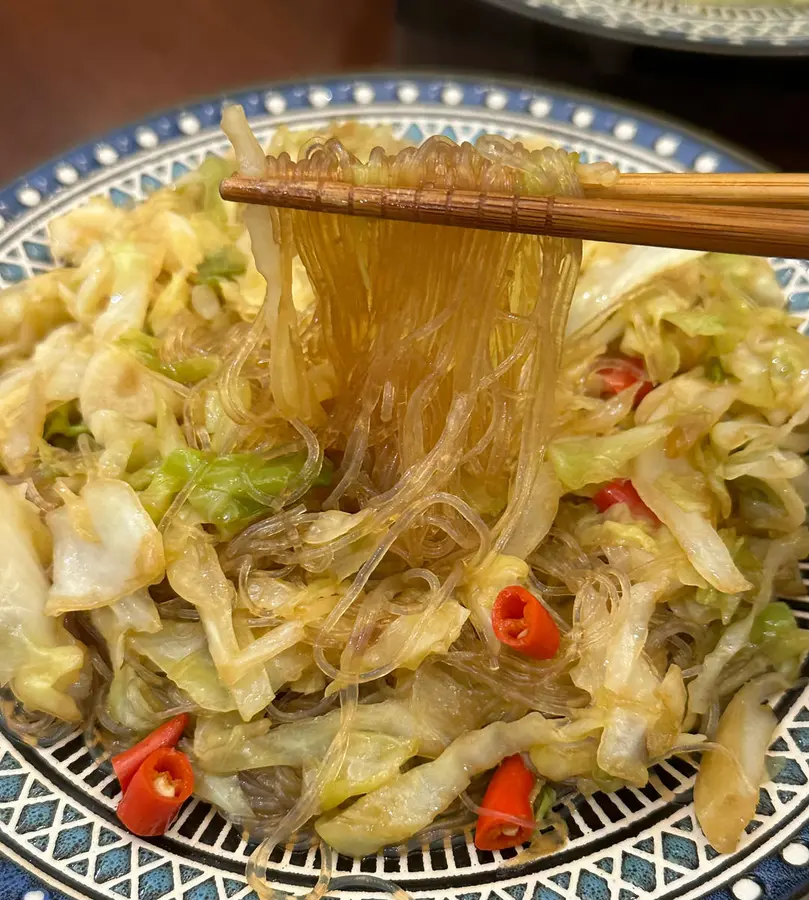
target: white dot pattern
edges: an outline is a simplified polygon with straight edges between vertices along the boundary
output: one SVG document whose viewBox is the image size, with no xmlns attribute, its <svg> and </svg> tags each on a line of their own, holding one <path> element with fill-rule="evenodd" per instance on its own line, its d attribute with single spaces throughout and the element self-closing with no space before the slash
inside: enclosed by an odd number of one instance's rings
<svg viewBox="0 0 809 900">
<path fill-rule="evenodd" d="M 549 115 L 552 109 L 552 101 L 546 97 L 536 97 L 531 102 L 529 106 L 529 110 L 532 115 L 539 118 L 543 118 Z"/>
<path fill-rule="evenodd" d="M 762 889 L 758 882 L 750 878 L 740 878 L 732 887 L 732 893 L 736 900 L 758 900 L 762 895 Z"/>
<path fill-rule="evenodd" d="M 200 130 L 201 124 L 198 118 L 194 115 L 190 113 L 182 113 L 178 120 L 178 126 L 181 132 L 189 136 L 197 134 Z"/>
<path fill-rule="evenodd" d="M 719 165 L 719 161 L 715 154 L 711 153 L 704 153 L 697 157 L 693 167 L 695 171 L 702 173 L 710 173 L 715 171 Z"/>
<path fill-rule="evenodd" d="M 411 104 L 418 100 L 419 96 L 419 90 L 416 85 L 408 82 L 405 82 L 400 85 L 397 90 L 397 97 L 402 103 Z"/>
<path fill-rule="evenodd" d="M 361 105 L 367 105 L 373 102 L 375 98 L 375 92 L 372 86 L 366 83 L 359 83 L 354 87 L 353 94 L 354 100 Z"/>
<path fill-rule="evenodd" d="M 159 138 L 153 129 L 146 127 L 140 127 L 135 134 L 135 139 L 139 146 L 145 149 L 150 149 L 156 147 L 159 142 Z"/>
<path fill-rule="evenodd" d="M 463 91 L 458 85 L 447 85 L 442 92 L 441 96 L 444 103 L 448 105 L 455 106 L 461 103 L 463 99 Z"/>
<path fill-rule="evenodd" d="M 46 900 L 46 896 L 44 892 L 39 890 L 27 891 L 23 896 L 21 900 Z"/>
<path fill-rule="evenodd" d="M 507 95 L 501 91 L 491 91 L 487 93 L 485 100 L 485 104 L 489 109 L 496 110 L 503 110 L 507 104 L 508 100 Z"/>
<path fill-rule="evenodd" d="M 286 100 L 282 95 L 272 92 L 265 94 L 264 103 L 264 107 L 270 114 L 277 115 L 281 114 L 286 110 L 287 104 Z"/>
<path fill-rule="evenodd" d="M 321 87 L 316 87 L 311 90 L 308 95 L 310 104 L 314 107 L 319 109 L 328 106 L 332 98 L 332 94 L 328 89 Z"/>
<path fill-rule="evenodd" d="M 795 866 L 806 866 L 809 861 L 809 847 L 799 842 L 792 842 L 784 847 L 782 851 L 782 858 L 789 864 Z"/>
<path fill-rule="evenodd" d="M 672 135 L 665 134 L 658 138 L 654 146 L 655 152 L 662 156 L 670 157 L 675 154 L 680 144 L 680 139 Z"/>
<path fill-rule="evenodd" d="M 118 159 L 119 154 L 113 147 L 108 144 L 97 144 L 94 154 L 96 159 L 101 165 L 108 166 L 114 164 Z"/>
<path fill-rule="evenodd" d="M 575 126 L 582 128 L 587 128 L 593 123 L 595 116 L 594 111 L 588 107 L 579 107 L 574 112 L 572 116 L 572 121 Z"/>
<path fill-rule="evenodd" d="M 79 177 L 79 173 L 73 165 L 66 163 L 57 166 L 55 170 L 55 177 L 62 185 L 70 185 L 75 184 Z"/>
<path fill-rule="evenodd" d="M 634 139 L 637 133 L 637 125 L 634 121 L 628 120 L 620 120 L 615 126 L 613 130 L 615 137 L 622 141 L 630 141 Z"/>
<path fill-rule="evenodd" d="M 41 196 L 38 190 L 29 186 L 24 186 L 17 191 L 17 199 L 22 205 L 30 208 L 38 205 L 41 200 Z"/>
</svg>

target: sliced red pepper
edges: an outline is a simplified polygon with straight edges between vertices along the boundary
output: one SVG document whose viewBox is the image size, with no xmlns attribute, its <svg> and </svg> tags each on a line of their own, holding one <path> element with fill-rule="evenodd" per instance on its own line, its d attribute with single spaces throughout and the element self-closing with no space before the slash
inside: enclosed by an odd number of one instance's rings
<svg viewBox="0 0 809 900">
<path fill-rule="evenodd" d="M 134 774 L 117 809 L 118 818 L 131 833 L 144 837 L 161 835 L 168 829 L 182 805 L 193 792 L 194 778 L 190 763 L 185 754 L 174 749 L 165 747 L 156 750 L 147 757 Z"/>
<path fill-rule="evenodd" d="M 475 846 L 481 850 L 499 850 L 520 845 L 530 839 L 534 829 L 503 818 L 503 814 L 525 820 L 534 821 L 530 798 L 535 782 L 535 776 L 525 765 L 521 756 L 517 754 L 504 759 L 490 780 L 481 806 L 484 811 L 478 817 L 475 835 Z"/>
<path fill-rule="evenodd" d="M 618 479 L 608 484 L 594 495 L 592 499 L 600 512 L 604 512 L 613 505 L 621 503 L 626 504 L 634 516 L 646 518 L 658 524 L 659 520 L 652 510 L 646 505 L 637 492 L 630 480 L 624 479 Z"/>
<path fill-rule="evenodd" d="M 184 713 L 173 718 L 157 728 L 149 735 L 131 748 L 112 757 L 112 765 L 121 786 L 122 791 L 125 792 L 134 775 L 148 756 L 160 748 L 168 748 L 176 746 L 188 722 L 188 715 Z"/>
<path fill-rule="evenodd" d="M 534 595 L 521 586 L 511 585 L 500 591 L 494 603 L 492 614 L 492 626 L 497 639 L 516 651 L 535 659 L 549 659 L 555 656 L 559 648 L 560 640 L 559 629 L 551 616 Z"/>
<path fill-rule="evenodd" d="M 642 382 L 633 400 L 633 407 L 637 407 L 643 398 L 653 389 L 653 385 L 647 377 L 643 361 L 635 358 L 628 358 L 624 360 L 618 360 L 614 363 L 595 370 L 603 382 L 602 396 L 615 395 L 631 387 L 639 382 Z"/>
</svg>

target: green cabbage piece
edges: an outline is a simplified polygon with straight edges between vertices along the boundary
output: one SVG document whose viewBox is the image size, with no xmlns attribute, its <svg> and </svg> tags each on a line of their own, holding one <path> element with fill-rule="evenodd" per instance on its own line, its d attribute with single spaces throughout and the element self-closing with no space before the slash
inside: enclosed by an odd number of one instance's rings
<svg viewBox="0 0 809 900">
<path fill-rule="evenodd" d="M 39 341 L 63 323 L 70 320 L 62 295 L 62 288 L 73 279 L 73 269 L 58 269 L 25 280 L 0 291 L 0 342 L 6 350 L 15 350 L 20 357 L 26 356 L 34 350 Z"/>
<path fill-rule="evenodd" d="M 51 444 L 69 449 L 73 447 L 75 438 L 82 434 L 90 434 L 90 429 L 83 420 L 77 401 L 73 400 L 58 406 L 46 416 L 43 432 L 44 439 Z"/>
<path fill-rule="evenodd" d="M 152 289 L 162 264 L 163 252 L 157 245 L 132 241 L 112 241 L 104 244 L 104 253 L 110 269 L 109 279 L 102 279 L 94 283 L 88 278 L 84 284 L 92 284 L 97 301 L 96 308 L 88 308 L 83 321 L 91 320 L 93 334 L 101 342 L 113 342 L 128 332 L 140 332 L 145 323 Z"/>
<path fill-rule="evenodd" d="M 20 476 L 35 462 L 47 412 L 43 377 L 35 368 L 26 365 L 11 369 L 0 376 L 0 465 L 9 475 Z"/>
<path fill-rule="evenodd" d="M 536 745 L 530 749 L 530 758 L 538 773 L 550 781 L 561 782 L 580 777 L 595 778 L 598 771 L 597 759 L 598 741 L 595 737 L 586 737 L 580 740 L 570 741 L 562 740 Z"/>
<path fill-rule="evenodd" d="M 146 589 L 141 589 L 108 605 L 90 611 L 90 621 L 105 640 L 114 672 L 124 664 L 127 634 L 139 632 L 153 633 L 160 631 L 162 624 L 156 605 Z"/>
<path fill-rule="evenodd" d="M 756 590 L 746 614 L 734 621 L 720 634 L 715 646 L 704 658 L 700 671 L 690 682 L 688 688 L 688 710 L 690 715 L 705 714 L 714 700 L 718 698 L 721 691 L 721 676 L 728 663 L 738 654 L 750 646 L 752 631 L 757 618 L 767 606 L 773 594 L 773 586 L 777 576 L 783 569 L 809 553 L 809 539 L 804 529 L 789 536 L 781 537 L 764 542 L 764 548 L 759 551 L 762 558 L 760 572 L 756 573 Z M 764 619 L 759 624 L 761 637 L 763 642 L 768 628 Z"/>
<path fill-rule="evenodd" d="M 199 265 L 196 271 L 191 277 L 192 283 L 204 284 L 216 288 L 222 279 L 233 280 L 246 272 L 247 260 L 243 253 L 234 246 L 228 245 L 213 253 L 207 255 Z"/>
<path fill-rule="evenodd" d="M 221 181 L 236 172 L 236 166 L 233 160 L 211 155 L 204 160 L 197 169 L 186 176 L 177 184 L 176 191 L 185 199 L 189 199 L 195 207 L 213 219 L 220 227 L 224 227 L 228 222 L 226 203 L 220 196 L 219 189 Z"/>
<path fill-rule="evenodd" d="M 349 736 L 345 758 L 336 776 L 324 784 L 319 795 L 320 809 L 326 811 L 338 806 L 350 797 L 367 793 L 385 784 L 398 774 L 402 765 L 417 753 L 418 741 L 414 738 L 399 738 L 374 732 L 354 731 Z M 304 769 L 304 781 L 315 777 L 320 767 L 320 761 L 316 760 Z"/>
<path fill-rule="evenodd" d="M 138 733 L 148 733 L 160 725 L 162 720 L 160 712 L 163 705 L 152 689 L 129 664 L 124 664 L 114 675 L 109 689 L 106 702 L 107 710 L 112 718 L 124 726 Z"/>
<path fill-rule="evenodd" d="M 383 735 L 401 741 L 416 740 L 414 755 L 431 758 L 436 757 L 455 739 L 466 731 L 480 727 L 490 713 L 483 696 L 476 691 L 461 684 L 439 667 L 427 664 L 411 677 L 409 695 L 376 703 L 358 705 L 352 724 L 353 731 Z M 267 719 L 244 723 L 231 716 L 201 717 L 194 738 L 194 752 L 201 766 L 207 771 L 219 774 L 233 774 L 242 770 L 284 765 L 300 768 L 321 760 L 340 727 L 340 710 L 292 724 L 283 724 L 273 728 Z"/>
<path fill-rule="evenodd" d="M 48 513 L 47 522 L 53 537 L 53 582 L 50 589 L 47 610 L 50 616 L 76 610 L 87 610 L 108 605 L 140 589 L 159 582 L 165 573 L 165 562 L 161 535 L 141 505 L 135 491 L 126 483 L 116 479 L 96 478 L 87 481 L 79 496 L 63 492 L 64 505 Z"/>
<path fill-rule="evenodd" d="M 535 804 L 535 818 L 539 823 L 548 815 L 556 801 L 557 795 L 556 790 L 548 785 L 544 785 L 540 791 Z"/>
<path fill-rule="evenodd" d="M 254 814 L 246 795 L 243 790 L 238 776 L 218 776 L 205 772 L 192 762 L 192 768 L 194 775 L 194 796 L 207 801 L 227 815 L 229 819 L 236 821 L 253 818 Z"/>
<path fill-rule="evenodd" d="M 416 670 L 429 654 L 445 654 L 457 639 L 465 622 L 470 615 L 469 611 L 454 600 L 448 599 L 433 611 L 428 620 L 420 613 L 399 616 L 385 626 L 376 641 L 363 653 L 359 662 L 359 669 L 364 672 L 371 671 L 389 663 L 396 657 L 398 668 Z M 407 652 L 399 658 L 400 651 L 407 645 Z"/>
<path fill-rule="evenodd" d="M 266 659 L 246 659 L 242 648 L 250 637 L 249 630 L 238 633 L 233 613 L 236 596 L 235 588 L 223 572 L 212 538 L 196 525 L 190 525 L 178 516 L 165 531 L 166 573 L 171 587 L 178 595 L 197 608 L 207 641 L 208 648 L 220 678 L 227 686 L 243 719 L 247 721 L 267 707 L 274 695 L 264 663 Z"/>
<path fill-rule="evenodd" d="M 566 330 L 568 336 L 590 333 L 607 318 L 629 302 L 648 283 L 685 269 L 691 269 L 694 262 L 705 256 L 703 252 L 636 246 L 626 248 L 608 244 L 585 244 L 585 251 L 590 257 L 590 264 L 582 267 L 582 273 L 575 290 Z"/>
<path fill-rule="evenodd" d="M 219 358 L 211 355 L 185 358 L 181 360 L 169 361 L 161 358 L 161 341 L 141 331 L 130 331 L 121 336 L 117 341 L 118 345 L 134 356 L 142 365 L 175 381 L 185 384 L 195 384 L 213 374 L 219 366 Z"/>
<path fill-rule="evenodd" d="M 672 427 L 663 422 L 637 427 L 602 437 L 571 438 L 554 441 L 549 447 L 548 454 L 560 480 L 568 490 L 579 490 L 587 485 L 607 482 L 627 473 L 626 469 L 631 460 L 666 436 Z"/>
<path fill-rule="evenodd" d="M 235 710 L 236 705 L 230 692 L 220 680 L 209 649 L 203 626 L 198 622 L 164 620 L 162 629 L 152 634 L 140 633 L 129 637 L 129 644 L 135 652 L 147 658 L 172 681 L 190 696 L 193 701 L 202 709 L 214 712 L 225 712 Z"/>
<path fill-rule="evenodd" d="M 750 639 L 771 661 L 777 668 L 786 665 L 793 675 L 797 673 L 800 663 L 809 649 L 809 632 L 800 629 L 791 608 L 785 602 L 774 602 L 767 605 L 756 617 L 751 628 Z"/>
<path fill-rule="evenodd" d="M 668 459 L 661 448 L 654 447 L 642 452 L 633 463 L 632 482 L 644 502 L 671 531 L 695 569 L 708 583 L 722 592 L 732 594 L 748 590 L 752 586 L 735 565 L 730 552 L 712 522 L 702 493 L 698 491 L 700 482 L 697 471 L 684 459 Z"/>
<path fill-rule="evenodd" d="M 198 476 L 186 502 L 204 521 L 217 526 L 224 535 L 231 535 L 237 531 L 251 518 L 266 508 L 254 495 L 257 491 L 270 496 L 278 496 L 293 482 L 305 463 L 306 455 L 298 453 L 270 459 L 254 453 L 241 453 L 218 456 L 214 453 L 181 448 L 172 451 L 154 473 L 150 484 L 139 494 L 142 504 L 155 522 L 159 522 L 176 496 L 194 476 Z M 328 460 L 324 459 L 323 467 L 314 482 L 316 486 L 329 485 L 333 468 Z"/>
<path fill-rule="evenodd" d="M 719 359 L 715 357 L 709 357 L 705 363 L 705 377 L 712 383 L 718 384 L 723 382 L 728 378 L 727 374 L 724 370 Z"/>
<path fill-rule="evenodd" d="M 234 774 L 242 770 L 284 765 L 298 768 L 320 761 L 340 728 L 340 712 L 336 711 L 298 723 L 283 724 L 271 729 L 271 722 L 265 719 L 243 724 L 238 724 L 224 718 L 210 719 L 195 734 L 195 755 L 205 770 L 219 774 Z M 353 724 L 356 731 L 372 732 L 408 741 L 417 726 L 405 702 L 392 700 L 376 704 L 359 706 Z"/>
</svg>

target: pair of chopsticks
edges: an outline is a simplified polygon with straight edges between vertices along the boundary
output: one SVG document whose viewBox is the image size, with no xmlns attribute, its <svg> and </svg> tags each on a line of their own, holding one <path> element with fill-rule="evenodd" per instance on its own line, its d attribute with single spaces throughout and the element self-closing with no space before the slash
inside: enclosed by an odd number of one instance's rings
<svg viewBox="0 0 809 900">
<path fill-rule="evenodd" d="M 519 197 L 503 194 L 429 188 L 418 189 L 347 185 L 343 183 L 231 177 L 222 181 L 220 195 L 227 200 L 302 210 L 414 222 L 622 243 L 760 256 L 809 258 L 809 174 L 736 173 L 732 174 L 623 174 L 610 186 L 584 185 L 585 196 Z"/>
</svg>

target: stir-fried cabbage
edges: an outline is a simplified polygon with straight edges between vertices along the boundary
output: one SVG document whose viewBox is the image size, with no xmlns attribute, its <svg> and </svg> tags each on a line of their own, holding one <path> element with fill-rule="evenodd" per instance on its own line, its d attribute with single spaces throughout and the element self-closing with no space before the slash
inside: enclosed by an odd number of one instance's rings
<svg viewBox="0 0 809 900">
<path fill-rule="evenodd" d="M 494 767 L 507 756 L 527 750 L 533 745 L 542 743 L 553 726 L 538 713 L 532 713 L 513 723 L 494 723 L 479 731 L 471 731 L 456 739 L 439 758 L 416 767 L 385 785 L 369 792 L 346 809 L 333 816 L 319 819 L 316 824 L 317 832 L 330 845 L 339 851 L 354 856 L 364 856 L 375 852 L 387 844 L 398 844 L 429 824 L 467 787 L 474 776 Z"/>
<path fill-rule="evenodd" d="M 537 777 L 533 809 L 561 834 L 555 797 L 646 784 L 654 764 L 671 754 L 704 747 L 694 804 L 706 837 L 723 853 L 737 846 L 755 809 L 775 717 L 762 701 L 799 677 L 809 638 L 785 600 L 803 592 L 798 565 L 809 553 L 805 516 L 809 431 L 809 340 L 796 329 L 768 262 L 715 254 L 602 244 L 241 206 L 222 201 L 218 183 L 236 170 L 251 176 L 578 196 L 583 181 L 610 182 L 616 172 L 554 149 L 485 136 L 472 147 L 440 138 L 403 150 L 384 128 L 341 125 L 337 140 L 278 129 L 266 158 L 239 109 L 229 108 L 224 123 L 235 157 L 210 157 L 178 183 L 125 210 L 100 197 L 50 223 L 52 249 L 65 266 L 0 293 L 0 522 L 6 553 L 0 565 L 0 685 L 7 690 L 10 727 L 46 737 L 56 720 L 92 724 L 116 751 L 182 711 L 190 715 L 181 748 L 192 760 L 198 795 L 265 840 L 250 863 L 251 882 L 263 892 L 271 847 L 296 833 L 354 855 L 440 836 L 467 823 L 492 769 L 517 753 Z M 501 591 L 527 589 L 542 608 L 503 625 Z M 549 660 L 508 645 L 530 638 L 535 618 L 559 647 Z"/>
<path fill-rule="evenodd" d="M 46 611 L 52 616 L 72 610 L 86 610 L 108 605 L 125 596 L 161 580 L 165 571 L 165 565 L 162 539 L 140 503 L 133 489 L 124 482 L 111 479 L 95 479 L 86 484 L 80 495 L 73 495 L 66 489 L 63 495 L 64 505 L 48 515 L 47 522 L 53 537 L 53 582 L 50 588 Z"/>
<path fill-rule="evenodd" d="M 696 780 L 694 792 L 695 809 L 699 823 L 711 844 L 721 852 L 730 852 L 735 849 L 758 804 L 759 786 L 764 779 L 766 750 L 771 742 L 776 720 L 774 712 L 761 703 L 773 689 L 774 684 L 751 682 L 739 690 L 728 705 L 720 719 L 715 738 L 718 749 L 706 753 Z"/>
<path fill-rule="evenodd" d="M 0 632 L 3 636 L 3 652 L 0 661 L 0 685 L 11 687 L 15 695 L 31 712 L 42 712 L 69 721 L 80 721 L 81 711 L 69 689 L 76 683 L 85 658 L 85 648 L 67 632 L 60 621 L 47 615 L 48 585 L 45 569 L 49 556 L 49 537 L 35 510 L 20 493 L 0 482 L 0 530 L 4 548 L 0 570 Z"/>
</svg>

